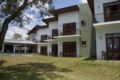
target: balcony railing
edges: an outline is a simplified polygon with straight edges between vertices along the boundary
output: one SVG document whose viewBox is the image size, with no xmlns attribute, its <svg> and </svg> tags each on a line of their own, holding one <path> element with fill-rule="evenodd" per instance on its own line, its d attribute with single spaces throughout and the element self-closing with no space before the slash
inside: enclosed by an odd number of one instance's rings
<svg viewBox="0 0 120 80">
<path fill-rule="evenodd" d="M 68 30 L 64 30 L 60 32 L 60 35 L 64 36 L 67 35 L 73 35 L 80 34 L 80 29 L 75 30 L 71 29 L 66 29 Z"/>
<path fill-rule="evenodd" d="M 116 10 L 118 11 L 111 11 L 108 13 L 105 12 L 104 16 L 105 14 L 105 21 L 113 21 L 120 20 L 120 10 Z"/>
</svg>

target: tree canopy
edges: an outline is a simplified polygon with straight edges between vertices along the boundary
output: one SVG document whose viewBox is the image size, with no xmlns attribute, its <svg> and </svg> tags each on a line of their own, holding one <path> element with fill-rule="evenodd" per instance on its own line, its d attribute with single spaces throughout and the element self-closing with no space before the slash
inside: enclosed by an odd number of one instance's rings
<svg viewBox="0 0 120 80">
<path fill-rule="evenodd" d="M 19 40 L 17 39 L 22 39 L 22 35 L 19 33 L 14 33 L 13 39 Z"/>
<path fill-rule="evenodd" d="M 25 13 L 27 10 L 31 10 L 32 7 L 35 7 L 39 13 L 39 18 L 42 17 L 44 17 L 46 15 L 50 15 L 49 10 L 51 9 L 50 6 L 51 2 L 52 4 L 52 0 L 1 0 L 0 3 L 0 13 L 1 11 L 0 16 L 0 18 L 4 19 L 3 20 L 3 21 L 0 33 L 1 37 L 0 38 L 0 44 L 2 44 L 4 40 L 6 33 L 8 29 L 8 26 L 11 24 L 17 24 L 18 27 L 24 27 L 25 24 L 29 24 L 31 22 L 31 18 L 26 15 Z M 34 11 L 33 12 L 34 14 Z"/>
</svg>

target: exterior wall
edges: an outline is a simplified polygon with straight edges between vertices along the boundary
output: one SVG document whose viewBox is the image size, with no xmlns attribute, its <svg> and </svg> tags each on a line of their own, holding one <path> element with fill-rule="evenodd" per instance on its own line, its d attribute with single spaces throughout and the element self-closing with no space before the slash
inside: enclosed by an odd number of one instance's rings
<svg viewBox="0 0 120 80">
<path fill-rule="evenodd" d="M 52 29 L 58 29 L 58 21 L 51 21 L 53 22 L 49 22 L 49 35 L 53 36 L 52 35 Z"/>
<path fill-rule="evenodd" d="M 34 41 L 32 40 L 36 39 L 36 33 L 31 33 L 29 36 L 29 40 Z"/>
<path fill-rule="evenodd" d="M 97 55 L 97 59 L 102 59 L 102 51 L 106 51 L 106 41 L 105 34 L 112 33 L 120 33 L 120 26 L 119 28 L 120 24 L 119 22 L 117 23 L 106 22 L 101 24 L 101 22 L 104 22 L 104 8 L 103 4 L 117 1 L 119 0 L 94 0 L 94 4 L 95 14 L 96 21 L 99 23 L 96 23 L 95 27 L 96 31 L 96 50 L 97 54 L 95 55 Z M 100 25 L 97 25 L 98 24 Z"/>
<path fill-rule="evenodd" d="M 63 51 L 63 42 L 74 42 L 72 41 L 76 42 L 77 46 L 76 44 L 76 52 L 78 58 L 79 56 L 86 57 L 90 57 L 91 47 L 92 38 L 91 40 L 92 34 L 92 15 L 90 10 L 88 4 L 81 4 L 79 5 L 80 11 L 75 11 L 63 13 L 58 15 L 58 21 L 55 21 L 49 22 L 49 28 L 43 29 L 39 29 L 41 30 L 37 31 L 36 36 L 37 34 L 36 39 L 39 40 L 40 40 L 40 36 L 43 35 L 48 34 L 46 35 L 51 35 L 52 37 L 52 29 L 58 29 L 59 35 L 60 36 L 61 36 L 60 33 L 61 30 L 62 32 L 63 28 L 63 24 L 68 23 L 76 22 L 76 30 L 80 30 L 78 32 L 80 33 L 77 33 L 81 36 L 80 37 L 72 36 L 69 35 L 69 37 L 64 37 L 56 39 L 57 43 L 54 44 L 58 44 L 58 56 L 62 56 L 62 54 L 61 54 Z M 52 51 L 52 48 L 51 47 L 53 43 L 48 41 L 46 46 L 48 47 L 47 50 L 49 56 Z M 81 45 L 81 41 L 86 41 L 87 43 L 86 47 L 82 47 Z M 86 26 L 84 27 L 81 26 L 81 22 L 82 20 L 86 21 Z M 40 45 L 37 46 L 39 47 L 38 51 L 40 54 Z M 81 30 L 81 34 L 80 32 Z"/>
<path fill-rule="evenodd" d="M 63 29 L 63 24 L 66 23 L 76 22 L 77 27 L 80 28 L 79 25 L 79 20 L 80 22 L 79 15 L 79 11 L 75 11 L 73 12 L 63 13 L 58 15 L 58 28 L 59 32 Z M 61 33 L 59 33 L 59 34 L 60 34 Z"/>
<path fill-rule="evenodd" d="M 106 3 L 117 1 L 119 0 L 94 0 L 94 5 L 95 13 L 95 17 L 97 22 L 104 22 L 104 13 L 103 4 Z"/>
<path fill-rule="evenodd" d="M 120 33 L 120 23 L 118 24 L 107 25 L 105 26 L 100 26 L 96 27 L 96 36 L 97 50 L 97 59 L 102 59 L 102 51 L 106 51 L 106 41 L 105 34 L 112 33 Z M 113 26 L 114 26 L 114 27 L 113 28 Z"/>
<path fill-rule="evenodd" d="M 48 28 L 43 28 L 45 29 L 39 29 L 36 34 L 36 37 L 35 37 L 37 41 L 40 41 L 41 39 L 41 35 L 48 35 L 49 33 Z"/>
<path fill-rule="evenodd" d="M 58 29 L 58 21 L 51 21 L 53 22 L 49 22 L 48 35 L 51 36 L 52 36 L 52 29 Z M 51 55 L 52 51 L 52 44 L 54 43 L 55 45 L 56 42 L 51 43 L 53 42 L 47 42 L 47 48 L 48 46 L 47 51 L 48 55 Z"/>
<path fill-rule="evenodd" d="M 58 17 L 58 26 L 59 34 L 60 36 L 60 31 L 64 30 L 63 29 L 63 24 L 68 23 L 76 22 L 76 28 L 79 29 L 80 29 L 80 26 L 79 22 L 80 20 L 79 15 L 79 11 L 72 11 L 74 12 L 70 12 L 59 14 Z M 63 42 L 68 42 L 75 41 L 77 44 L 79 40 L 79 42 L 81 41 L 80 40 L 76 38 L 71 38 L 73 39 L 69 38 L 62 38 L 64 39 L 59 39 L 58 42 L 59 43 L 58 46 L 58 55 L 61 56 L 62 56 L 61 52 L 63 52 Z M 79 43 L 76 48 L 77 54 L 76 52 L 77 56 L 78 58 L 80 55 L 80 50 L 79 52 L 80 48 L 80 44 L 81 43 Z M 78 47 L 78 45 L 79 45 L 79 46 Z M 79 49 L 78 50 L 78 48 L 79 48 Z"/>
<path fill-rule="evenodd" d="M 92 14 L 88 5 L 89 4 L 84 4 L 82 5 L 81 3 L 80 8 L 80 16 L 81 22 L 82 20 L 86 22 L 86 25 L 84 26 L 81 25 L 81 29 L 80 27 L 81 33 L 81 42 L 84 41 L 86 41 L 86 47 L 84 47 L 81 45 L 80 49 L 81 47 L 80 51 L 81 50 L 80 52 L 82 57 L 90 57 L 92 53 L 91 52 L 91 47 L 93 48 L 96 48 L 93 46 L 91 46 L 92 39 L 91 40 L 92 34 L 92 26 L 93 28 L 92 23 Z"/>
</svg>

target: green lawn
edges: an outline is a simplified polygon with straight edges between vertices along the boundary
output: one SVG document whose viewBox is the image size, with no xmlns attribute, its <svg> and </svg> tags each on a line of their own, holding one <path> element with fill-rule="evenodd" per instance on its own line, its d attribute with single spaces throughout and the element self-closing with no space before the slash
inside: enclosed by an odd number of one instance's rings
<svg viewBox="0 0 120 80">
<path fill-rule="evenodd" d="M 57 58 L 53 57 L 37 56 L 0 56 L 1 63 L 3 63 L 0 66 L 0 80 L 120 80 L 120 62 L 118 61 L 105 61 L 89 60 L 82 58 Z"/>
</svg>

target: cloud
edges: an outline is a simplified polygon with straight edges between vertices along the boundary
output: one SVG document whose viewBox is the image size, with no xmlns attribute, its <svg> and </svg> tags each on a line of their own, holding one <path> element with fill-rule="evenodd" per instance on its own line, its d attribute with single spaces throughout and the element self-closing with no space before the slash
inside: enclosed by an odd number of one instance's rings
<svg viewBox="0 0 120 80">
<path fill-rule="evenodd" d="M 27 10 L 26 9 L 25 15 L 29 16 L 32 20 L 33 18 L 33 20 L 29 25 L 25 25 L 25 28 L 29 29 L 29 30 L 33 28 L 34 26 L 39 25 L 44 25 L 46 24 L 42 22 L 41 19 L 42 18 L 37 17 L 40 15 L 38 13 L 39 13 L 38 10 L 34 7 L 31 8 Z M 52 0 L 54 1 L 54 5 L 56 9 L 69 6 L 73 5 L 78 4 L 81 2 L 81 3 L 85 3 L 88 1 L 86 0 Z M 27 37 L 27 34 L 28 30 L 19 28 L 16 26 L 10 26 L 8 30 L 5 38 L 8 39 L 14 38 L 13 37 L 14 33 L 19 33 L 23 35 L 23 38 Z M 35 16 L 34 14 L 33 16 L 34 11 L 37 12 L 38 12 Z M 30 12 L 31 11 L 33 12 Z"/>
<path fill-rule="evenodd" d="M 23 38 L 26 38 L 27 37 L 27 33 L 28 31 L 24 29 L 20 28 L 16 27 L 18 26 L 14 26 L 10 28 L 9 28 L 6 35 L 5 39 L 12 39 L 14 34 L 14 33 L 18 33 L 22 35 Z"/>
</svg>

